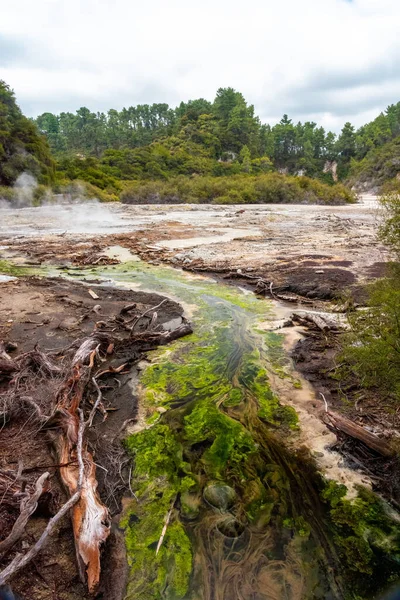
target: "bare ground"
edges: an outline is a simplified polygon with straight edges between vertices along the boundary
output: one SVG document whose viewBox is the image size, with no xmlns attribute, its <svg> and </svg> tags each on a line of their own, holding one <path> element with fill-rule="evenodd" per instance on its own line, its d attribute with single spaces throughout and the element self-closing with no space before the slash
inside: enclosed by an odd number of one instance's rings
<svg viewBox="0 0 400 600">
<path fill-rule="evenodd" d="M 0 337 L 12 359 L 30 351 L 38 344 L 41 350 L 49 352 L 66 348 L 77 339 L 83 339 L 110 317 L 118 315 L 124 306 L 136 302 L 135 314 L 139 314 L 159 304 L 163 297 L 156 294 L 118 290 L 96 286 L 96 298 L 91 298 L 89 286 L 56 279 L 24 278 L 1 284 L 0 303 Z M 101 497 L 115 520 L 104 553 L 103 579 L 97 597 L 109 600 L 119 600 L 123 597 L 127 568 L 124 539 L 117 525 L 124 496 L 130 496 L 128 481 L 130 464 L 121 442 L 124 424 L 137 417 L 137 400 L 130 385 L 135 376 L 135 370 L 108 378 L 103 389 L 103 397 L 108 419 L 97 418 L 89 439 L 96 463 Z M 1 423 L 0 473 L 5 473 L 11 490 L 16 484 L 19 467 L 29 489 L 45 470 L 51 474 L 49 486 L 32 518 L 28 522 L 25 534 L 0 563 L 0 570 L 19 552 L 25 553 L 42 533 L 50 517 L 54 515 L 67 498 L 58 476 L 59 471 L 51 442 L 52 430 L 43 429 L 32 416 L 28 405 L 14 417 Z M 45 600 L 80 600 L 91 597 L 78 576 L 71 522 L 68 515 L 62 522 L 42 552 L 12 582 L 13 592 L 26 599 Z M 3 496 L 0 500 L 0 541 L 7 537 L 18 515 L 18 502 L 8 504 Z M 58 382 L 49 380 L 29 392 L 39 406 L 48 406 L 56 395 Z M 158 310 L 158 323 L 162 324 L 182 316 L 182 307 L 167 299 Z M 0 393 L 7 390 L 8 378 L 0 375 Z M 125 357 L 121 356 L 114 361 L 114 366 L 125 361 Z M 135 362 L 146 355 L 139 350 Z"/>
<path fill-rule="evenodd" d="M 237 271 L 273 282 L 276 286 L 303 297 L 328 299 L 342 296 L 352 290 L 357 297 L 362 283 L 382 275 L 388 255 L 385 249 L 376 239 L 376 228 L 379 216 L 375 200 L 367 198 L 359 204 L 345 206 L 275 205 L 215 206 L 209 205 L 149 206 L 97 205 L 74 210 L 85 210 L 84 216 L 70 212 L 72 208 L 43 207 L 39 209 L 8 210 L 1 213 L 0 240 L 5 254 L 27 255 L 30 260 L 36 262 L 65 260 L 80 264 L 105 263 L 104 250 L 110 246 L 121 245 L 149 262 L 164 262 L 187 269 L 238 275 Z"/>
<path fill-rule="evenodd" d="M 97 205 L 78 210 L 66 208 L 60 211 L 53 207 L 3 212 L 0 227 L 0 258 L 14 258 L 22 264 L 91 265 L 111 263 L 130 258 L 129 252 L 149 262 L 166 263 L 189 270 L 210 273 L 235 285 L 239 284 L 257 290 L 260 278 L 267 285 L 260 291 L 277 293 L 312 307 L 337 297 L 342 304 L 350 294 L 362 303 L 362 285 L 384 274 L 387 251 L 376 240 L 376 228 L 379 217 L 374 199 L 368 199 L 361 204 L 341 207 L 279 205 L 259 206 L 145 206 Z M 100 303 L 105 314 L 116 308 L 116 302 L 126 303 L 133 293 L 104 289 L 99 300 L 92 300 L 86 287 L 60 281 L 44 282 L 34 280 L 0 284 L 0 337 L 17 341 L 19 351 L 32 347 L 37 339 L 45 349 L 61 346 L 78 335 L 80 328 L 90 328 L 99 317 L 92 309 Z M 38 590 L 34 598 L 69 600 L 86 597 L 75 570 L 71 532 L 67 524 L 47 553 L 21 577 L 15 589 L 25 597 L 29 590 Z M 323 423 L 323 404 L 317 393 L 323 391 L 334 408 L 346 412 L 346 408 L 340 400 L 333 380 L 328 382 L 325 372 L 334 360 L 334 349 L 315 340 L 314 346 L 306 337 L 303 347 L 298 346 L 294 354 L 297 367 L 313 385 L 317 395 L 306 389 L 295 408 L 304 413 L 303 420 L 311 419 L 308 433 L 321 438 L 321 449 L 330 435 Z M 121 389 L 121 402 L 110 415 L 105 429 L 98 427 L 92 441 L 100 455 L 108 436 L 113 438 L 124 420 L 135 414 L 136 406 L 126 380 Z M 339 437 L 337 449 L 353 457 L 353 465 L 369 475 L 379 488 L 379 469 L 384 473 L 385 465 L 370 454 L 361 456 L 365 449 L 346 445 L 347 441 Z M 384 423 L 386 416 L 374 414 L 373 408 L 366 403 L 349 416 L 383 432 L 397 427 L 397 423 Z M 33 451 L 21 444 L 21 455 L 27 466 L 42 464 L 49 460 L 46 444 Z M 118 561 L 112 560 L 121 550 L 117 529 L 113 542 L 117 553 L 109 552 L 109 572 L 115 572 L 118 580 L 123 581 L 123 575 L 117 571 Z M 296 331 L 287 330 L 288 351 L 304 331 L 297 326 Z M 157 298 L 135 293 L 135 301 L 155 306 Z M 5 455 L 0 457 L 5 462 L 15 459 L 15 442 L 11 442 Z M 61 547 L 66 563 L 51 561 L 52 553 Z M 171 302 L 170 312 L 161 317 L 168 321 L 173 314 L 182 315 L 181 309 Z M 281 315 L 288 315 L 292 305 L 285 302 L 278 304 Z M 54 498 L 62 497 L 63 491 L 53 476 Z M 41 528 L 46 516 L 39 513 L 32 526 Z M 120 497 L 111 500 L 111 510 L 116 513 Z M 10 439 L 20 435 L 17 423 Z M 112 599 L 109 591 L 105 589 L 103 598 Z M 103 494 L 107 486 L 101 481 Z"/>
</svg>

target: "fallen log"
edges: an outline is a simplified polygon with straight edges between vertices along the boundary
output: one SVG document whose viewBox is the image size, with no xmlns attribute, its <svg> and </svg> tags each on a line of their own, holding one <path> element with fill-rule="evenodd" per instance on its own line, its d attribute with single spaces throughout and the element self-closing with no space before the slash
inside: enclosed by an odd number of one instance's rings
<svg viewBox="0 0 400 600">
<path fill-rule="evenodd" d="M 381 455 L 387 457 L 392 457 L 394 454 L 393 450 L 387 442 L 359 425 L 340 415 L 331 411 L 325 413 L 330 425 L 335 429 L 344 433 L 349 436 L 362 442 L 369 448 Z"/>
<path fill-rule="evenodd" d="M 299 312 L 293 312 L 291 316 L 292 320 L 296 321 L 306 326 L 311 324 L 321 331 L 325 332 L 328 331 L 337 331 L 341 329 L 342 325 L 338 319 L 333 317 L 328 314 L 322 313 L 317 313 L 305 311 Z"/>
</svg>

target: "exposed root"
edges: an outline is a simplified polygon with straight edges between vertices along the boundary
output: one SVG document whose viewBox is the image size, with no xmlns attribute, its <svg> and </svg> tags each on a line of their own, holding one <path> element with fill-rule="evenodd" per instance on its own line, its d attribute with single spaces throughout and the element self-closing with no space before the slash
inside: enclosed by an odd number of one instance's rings
<svg viewBox="0 0 400 600">
<path fill-rule="evenodd" d="M 46 354 L 37 347 L 12 359 L 5 353 L 4 344 L 0 346 L 0 378 L 7 384 L 0 396 L 0 411 L 4 424 L 16 417 L 22 417 L 24 424 L 30 420 L 37 424 L 37 433 L 49 430 L 52 443 L 57 453 L 56 466 L 69 499 L 49 522 L 39 539 L 25 555 L 17 554 L 10 563 L 0 574 L 0 586 L 4 584 L 31 561 L 41 550 L 60 519 L 70 511 L 79 573 L 91 594 L 96 592 L 100 581 L 102 548 L 110 533 L 111 520 L 109 510 L 100 497 L 93 453 L 89 448 L 88 431 L 95 423 L 98 410 L 107 418 L 107 412 L 102 403 L 103 396 L 98 380 L 100 376 L 124 372 L 144 356 L 142 352 L 192 332 L 191 326 L 187 322 L 174 331 L 156 330 L 157 310 L 166 300 L 154 307 L 131 317 L 136 305 L 130 304 L 116 317 L 111 317 L 101 325 L 97 324 L 92 334 L 84 339 L 76 340 L 66 348 Z M 4 557 L 24 534 L 28 520 L 36 509 L 40 497 L 45 490 L 49 475 L 48 470 L 38 478 L 32 490 L 26 492 L 26 480 L 21 476 L 23 467 L 21 463 L 19 473 L 0 469 L 0 502 L 11 506 L 13 510 L 20 506 L 20 513 L 9 534 L 0 544 L 0 555 Z M 124 452 L 111 452 L 110 466 L 127 490 L 130 483 L 126 480 L 129 464 L 125 466 Z M 110 500 L 115 500 L 116 491 L 111 484 L 104 484 Z M 133 331 L 145 317 L 148 325 L 138 327 L 139 331 Z M 93 391 L 98 394 L 92 403 Z M 122 364 L 118 358 L 121 354 L 124 358 Z M 117 358 L 117 364 L 109 362 Z"/>
</svg>

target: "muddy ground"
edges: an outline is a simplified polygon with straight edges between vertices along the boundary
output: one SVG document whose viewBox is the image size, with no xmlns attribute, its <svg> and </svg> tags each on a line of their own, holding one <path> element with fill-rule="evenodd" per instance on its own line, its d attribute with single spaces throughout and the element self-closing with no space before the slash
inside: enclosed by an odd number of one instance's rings
<svg viewBox="0 0 400 600">
<path fill-rule="evenodd" d="M 159 304 L 164 299 L 156 294 L 118 290 L 107 287 L 95 286 L 95 299 L 89 294 L 93 291 L 89 286 L 59 279 L 41 279 L 33 277 L 0 283 L 0 336 L 12 360 L 38 346 L 47 353 L 56 353 L 78 339 L 83 339 L 129 304 L 137 303 L 131 314 L 140 314 Z M 42 498 L 21 539 L 0 563 L 0 569 L 10 561 L 17 552 L 26 552 L 44 529 L 50 517 L 54 515 L 67 498 L 58 478 L 58 471 L 51 441 L 51 429 L 39 427 L 28 406 L 9 420 L 1 421 L 0 473 L 7 473 L 10 488 L 14 485 L 19 467 L 23 469 L 22 473 L 28 487 L 47 469 L 51 475 L 49 488 Z M 120 513 L 125 498 L 131 499 L 128 482 L 130 463 L 122 444 L 124 425 L 135 420 L 137 412 L 137 399 L 134 393 L 135 368 L 107 378 L 102 391 L 107 418 L 104 422 L 101 414 L 97 416 L 89 438 L 95 461 L 99 466 L 97 470 L 100 496 L 114 518 Z M 30 565 L 12 580 L 13 592 L 28 600 L 80 600 L 90 597 L 78 574 L 70 518 L 66 516 L 45 548 Z M 105 559 L 102 583 L 97 597 L 110 600 L 122 598 L 127 568 L 123 535 L 119 531 L 117 525 L 113 525 L 111 534 L 104 549 Z M 157 324 L 168 329 L 171 319 L 181 321 L 182 307 L 167 299 L 157 311 Z M 0 501 L 0 540 L 9 534 L 18 514 L 18 508 Z M 39 406 L 46 406 L 57 391 L 58 382 L 50 380 L 32 395 Z M 0 391 L 6 392 L 9 378 L 0 375 Z M 125 361 L 125 357 L 117 357 L 113 363 L 116 368 Z M 139 347 L 135 363 L 146 356 Z M 140 325 L 146 326 L 146 317 Z"/>
<path fill-rule="evenodd" d="M 379 215 L 374 198 L 365 198 L 360 204 L 340 207 L 299 205 L 215 206 L 136 206 L 88 204 L 72 207 L 48 207 L 0 211 L 0 274 L 2 258 L 30 265 L 95 265 L 119 262 L 138 256 L 148 262 L 169 264 L 189 270 L 210 273 L 233 285 L 242 285 L 280 299 L 279 310 L 286 317 L 298 304 L 314 309 L 333 299 L 343 306 L 351 294 L 359 302 L 363 301 L 362 285 L 383 275 L 388 253 L 375 237 Z M 37 341 L 45 351 L 63 347 L 92 330 L 95 324 L 128 303 L 137 301 L 140 312 L 161 302 L 159 295 L 95 287 L 96 299 L 90 297 L 89 286 L 64 281 L 32 278 L 0 284 L 0 339 L 17 344 L 16 354 L 32 349 Z M 318 395 L 307 403 L 314 414 L 324 415 L 319 392 L 325 393 L 331 406 L 383 435 L 399 427 L 397 422 L 385 422 L 387 415 L 375 411 L 367 399 L 363 403 L 349 393 L 353 408 L 349 411 L 338 393 L 337 384 L 327 373 L 335 364 L 336 348 L 334 340 L 328 343 L 326 336 L 305 337 L 302 328 L 287 329 L 288 351 L 300 337 L 294 353 L 295 365 L 313 385 Z M 72 533 L 67 519 L 44 552 L 15 582 L 14 588 L 23 598 L 71 600 L 88 597 L 76 571 Z M 19 458 L 35 479 L 38 465 L 53 465 L 46 437 L 23 419 L 3 428 L 0 464 L 17 469 Z M 121 427 L 127 420 L 135 418 L 137 407 L 130 383 L 131 374 L 126 374 L 105 393 L 106 407 L 111 409 L 105 424 L 98 423 L 91 440 L 99 464 L 107 464 L 107 456 L 102 455 L 102 448 L 119 438 Z M 55 475 L 51 480 L 51 497 L 30 522 L 20 548 L 27 547 L 43 527 L 52 511 L 65 497 Z M 117 591 L 111 596 L 110 587 L 102 588 L 102 598 L 116 599 L 125 576 L 116 567 L 125 561 L 113 560 L 124 549 L 115 527 L 108 546 L 114 547 L 104 578 Z M 379 489 L 379 470 L 385 474 L 386 463 L 374 456 L 360 457 L 360 447 L 348 446 L 339 436 L 338 449 L 349 456 L 353 467 L 363 465 Z M 118 514 L 122 497 L 129 492 L 124 482 L 107 482 L 99 468 L 101 493 L 113 515 Z M 182 315 L 182 308 L 169 300 L 158 315 L 160 324 Z M 2 514 L 5 536 L 15 517 Z"/>
<path fill-rule="evenodd" d="M 105 247 L 119 245 L 127 248 L 145 260 L 153 262 L 165 262 L 188 270 L 218 272 L 228 279 L 231 273 L 241 283 L 252 284 L 251 277 L 262 278 L 283 291 L 312 299 L 320 298 L 328 299 L 346 296 L 350 291 L 359 299 L 362 284 L 383 274 L 388 251 L 376 240 L 376 228 L 380 217 L 375 197 L 364 197 L 359 204 L 346 206 L 274 205 L 214 206 L 210 205 L 138 206 L 87 204 L 76 207 L 43 207 L 39 209 L 3 210 L 1 214 L 0 243 L 4 247 L 3 254 L 25 255 L 33 262 L 54 261 L 72 261 L 79 264 L 98 264 L 105 261 L 103 257 Z"/>
</svg>

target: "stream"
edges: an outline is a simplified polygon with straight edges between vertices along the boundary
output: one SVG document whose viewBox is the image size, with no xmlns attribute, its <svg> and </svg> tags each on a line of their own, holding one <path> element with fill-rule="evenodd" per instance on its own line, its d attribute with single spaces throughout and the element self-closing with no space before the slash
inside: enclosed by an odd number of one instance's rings
<svg viewBox="0 0 400 600">
<path fill-rule="evenodd" d="M 139 419 L 128 435 L 126 446 L 135 458 L 132 485 L 136 498 L 123 518 L 130 568 L 128 599 L 249 600 L 372 598 L 390 582 L 398 580 L 400 574 L 399 527 L 387 506 L 365 487 L 357 486 L 356 498 L 348 499 L 344 485 L 322 477 L 309 451 L 298 444 L 301 424 L 293 407 L 279 401 L 270 382 L 279 377 L 294 394 L 301 384 L 290 369 L 280 334 L 264 330 L 261 324 L 276 319 L 273 304 L 246 291 L 166 267 L 157 267 L 137 260 L 119 265 L 80 271 L 87 279 L 102 277 L 111 285 L 164 294 L 182 303 L 194 326 L 193 334 L 151 354 L 151 362 L 142 371 L 137 392 L 139 396 Z"/>
<path fill-rule="evenodd" d="M 61 275 L 89 283 L 93 290 L 97 284 L 160 293 L 181 303 L 195 333 L 152 352 L 141 368 L 139 380 L 132 383 L 132 392 L 139 397 L 138 421 L 128 430 L 125 444 L 134 459 L 131 485 L 134 496 L 119 523 L 125 535 L 129 565 L 127 600 L 288 600 L 381 598 L 380 593 L 400 579 L 400 521 L 392 509 L 369 489 L 359 484 L 363 476 L 354 474 L 351 494 L 345 484 L 346 466 L 330 470 L 328 479 L 304 438 L 314 436 L 312 427 L 304 434 L 301 411 L 296 412 L 294 399 L 304 384 L 291 367 L 284 345 L 284 337 L 267 326 L 276 320 L 276 305 L 247 291 L 169 267 L 155 266 L 134 259 L 125 252 L 122 264 L 89 268 L 46 267 L 35 271 L 43 275 Z M 316 429 L 326 427 L 314 416 L 315 434 L 325 440 L 324 455 L 334 456 L 325 447 L 333 438 Z"/>
</svg>

